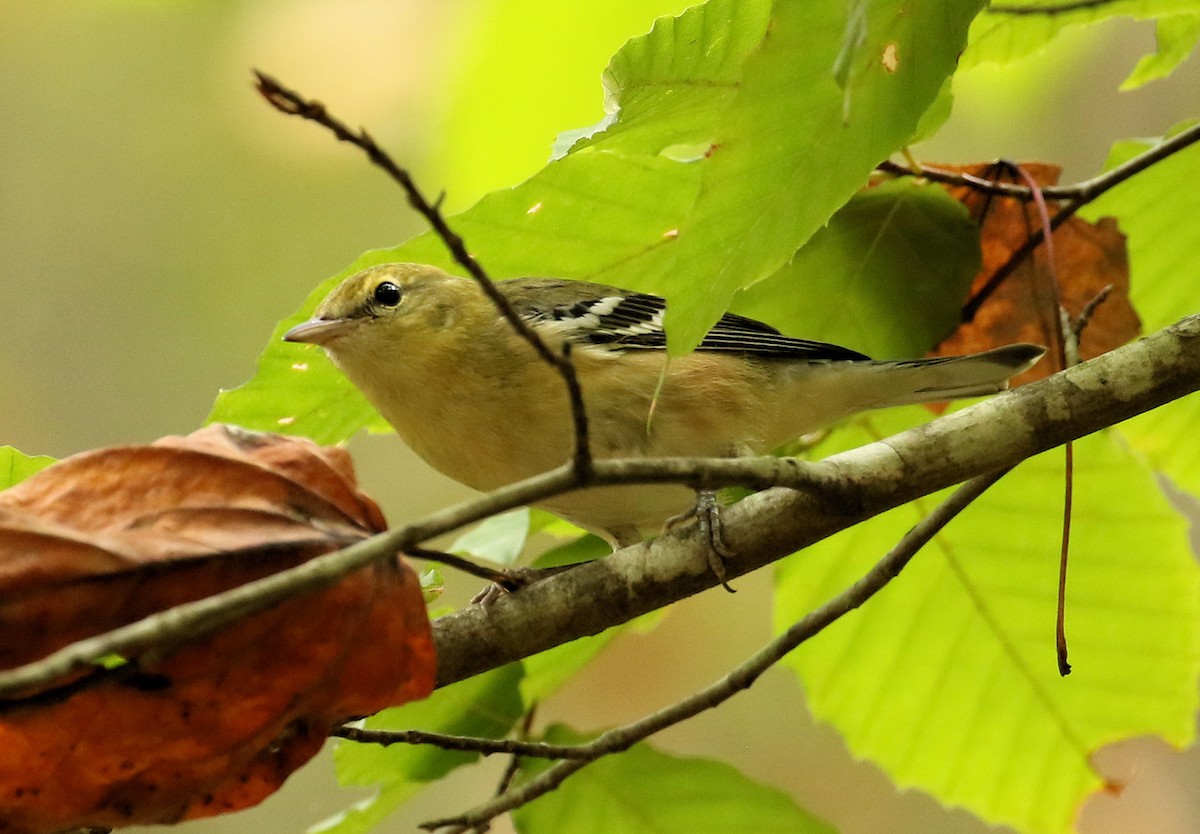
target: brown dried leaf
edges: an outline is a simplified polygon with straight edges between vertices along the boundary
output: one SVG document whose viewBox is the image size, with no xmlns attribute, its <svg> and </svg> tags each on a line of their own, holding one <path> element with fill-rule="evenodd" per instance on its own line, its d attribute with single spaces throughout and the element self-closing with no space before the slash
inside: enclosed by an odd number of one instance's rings
<svg viewBox="0 0 1200 834">
<path fill-rule="evenodd" d="M 399 559 L 358 571 L 327 590 L 297 597 L 167 653 L 145 653 L 112 670 L 99 669 L 0 707 L 0 833 L 51 832 L 74 827 L 164 823 L 246 807 L 263 799 L 320 747 L 334 723 L 428 695 L 433 686 L 435 662 L 428 620 L 415 574 Z M 378 507 L 357 489 L 346 453 L 304 441 L 214 425 L 186 438 L 167 438 L 152 446 L 101 450 L 66 459 L 0 495 L 0 667 L 20 666 L 69 643 L 304 562 L 385 529 Z"/>
<path fill-rule="evenodd" d="M 1095 224 L 1074 216 L 1054 232 L 1055 271 L 1064 308 L 1074 318 L 1109 284 L 1114 292 L 1100 304 L 1084 330 L 1080 342 L 1081 359 L 1089 359 L 1129 341 L 1140 333 L 1140 322 L 1129 301 L 1129 270 L 1124 237 L 1109 217 Z M 964 324 L 934 351 L 941 355 L 969 353 L 1021 341 L 1054 346 L 1058 326 L 1045 245 L 1039 247 L 989 296 L 972 321 Z M 1035 204 L 987 195 L 965 187 L 947 187 L 950 194 L 964 204 L 981 225 L 982 267 L 968 296 L 973 297 L 986 285 L 991 277 L 1041 226 Z M 1060 169 L 1054 166 L 1024 163 L 1021 167 L 1043 187 L 1056 184 Z M 1018 385 L 1057 371 L 1058 359 L 1052 354 L 1016 380 Z M 931 167 L 970 174 L 985 179 L 995 179 L 996 166 L 979 164 L 966 166 L 936 165 Z M 1052 217 L 1056 209 L 1054 201 L 1047 202 Z"/>
</svg>

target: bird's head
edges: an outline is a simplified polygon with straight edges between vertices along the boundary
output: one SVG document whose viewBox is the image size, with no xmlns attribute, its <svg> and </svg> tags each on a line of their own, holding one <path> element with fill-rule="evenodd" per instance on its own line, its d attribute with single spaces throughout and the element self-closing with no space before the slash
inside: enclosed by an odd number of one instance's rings
<svg viewBox="0 0 1200 834">
<path fill-rule="evenodd" d="M 451 325 L 459 314 L 464 293 L 478 293 L 472 284 L 429 265 L 410 263 L 389 263 L 368 268 L 345 279 L 319 305 L 312 318 L 290 329 L 283 336 L 285 341 L 320 345 L 339 363 L 352 365 L 362 361 L 382 361 L 403 356 Z"/>
</svg>

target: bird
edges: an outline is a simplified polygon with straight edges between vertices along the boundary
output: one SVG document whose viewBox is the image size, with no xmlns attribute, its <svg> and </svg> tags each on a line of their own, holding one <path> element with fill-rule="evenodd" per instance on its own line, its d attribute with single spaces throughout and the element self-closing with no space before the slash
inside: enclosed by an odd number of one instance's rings
<svg viewBox="0 0 1200 834">
<path fill-rule="evenodd" d="M 532 277 L 497 281 L 494 285 L 521 319 L 556 353 L 568 343 L 588 422 L 591 455 L 595 458 L 678 456 L 730 457 L 762 454 L 852 414 L 881 407 L 931 402 L 996 393 L 1040 358 L 1045 348 L 1030 344 L 1014 344 L 967 356 L 878 361 L 849 348 L 785 335 L 761 321 L 730 313 L 723 315 L 690 354 L 668 358 L 663 297 L 580 280 Z M 333 289 L 309 319 L 284 333 L 285 341 L 320 346 L 413 451 L 435 469 L 470 488 L 486 492 L 553 469 L 571 459 L 575 432 L 567 390 L 561 377 L 510 324 L 477 283 L 423 263 L 383 263 L 355 273 Z M 535 504 L 621 547 L 646 539 L 695 505 L 696 494 L 685 486 L 659 485 L 590 486 Z"/>
</svg>

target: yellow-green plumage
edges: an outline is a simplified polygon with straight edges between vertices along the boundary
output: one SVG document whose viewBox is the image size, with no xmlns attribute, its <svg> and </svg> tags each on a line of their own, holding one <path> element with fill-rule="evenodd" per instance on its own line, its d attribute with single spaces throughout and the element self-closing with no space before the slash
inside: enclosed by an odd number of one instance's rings
<svg viewBox="0 0 1200 834">
<path fill-rule="evenodd" d="M 596 284 L 548 279 L 517 279 L 496 284 L 553 350 L 568 337 L 589 421 L 591 448 L 596 457 L 699 455 L 728 456 L 761 453 L 853 412 L 875 407 L 994 392 L 1041 354 L 1033 346 L 1015 346 L 955 360 L 877 363 L 836 347 L 787 339 L 754 322 L 730 319 L 716 348 L 669 360 L 662 350 L 590 342 L 581 328 L 603 318 L 574 318 L 572 304 L 603 313 L 618 306 L 626 291 Z M 387 264 L 363 270 L 339 285 L 319 307 L 313 319 L 289 332 L 286 339 L 319 344 L 416 453 L 447 476 L 478 490 L 489 490 L 561 465 L 572 454 L 573 428 L 564 382 L 513 329 L 475 283 L 423 264 Z M 658 529 L 666 519 L 689 508 L 693 500 L 689 489 L 670 486 L 600 487 L 548 500 L 541 506 L 622 543 Z M 632 344 L 657 338 L 652 321 L 628 325 Z M 792 357 L 787 350 L 794 341 L 800 357 L 811 351 L 857 357 L 813 360 Z M 752 346 L 769 339 L 768 352 L 756 353 Z M 737 350 L 742 332 L 750 349 Z"/>
</svg>

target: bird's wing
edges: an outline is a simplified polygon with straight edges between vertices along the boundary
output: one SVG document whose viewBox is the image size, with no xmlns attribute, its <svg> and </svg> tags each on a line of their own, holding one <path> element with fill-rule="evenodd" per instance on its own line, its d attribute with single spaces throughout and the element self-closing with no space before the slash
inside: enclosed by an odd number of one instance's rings
<svg viewBox="0 0 1200 834">
<path fill-rule="evenodd" d="M 651 294 L 625 291 L 604 285 L 575 281 L 517 279 L 500 285 L 512 284 L 507 293 L 519 312 L 532 323 L 551 327 L 562 336 L 578 343 L 599 346 L 614 350 L 661 350 L 666 348 L 666 334 L 662 325 L 666 304 L 662 298 Z M 786 336 L 766 323 L 726 312 L 705 336 L 696 350 L 737 353 L 762 357 L 819 360 L 869 360 L 868 356 L 837 345 Z M 585 299 L 578 296 L 582 286 L 592 291 Z"/>
</svg>

